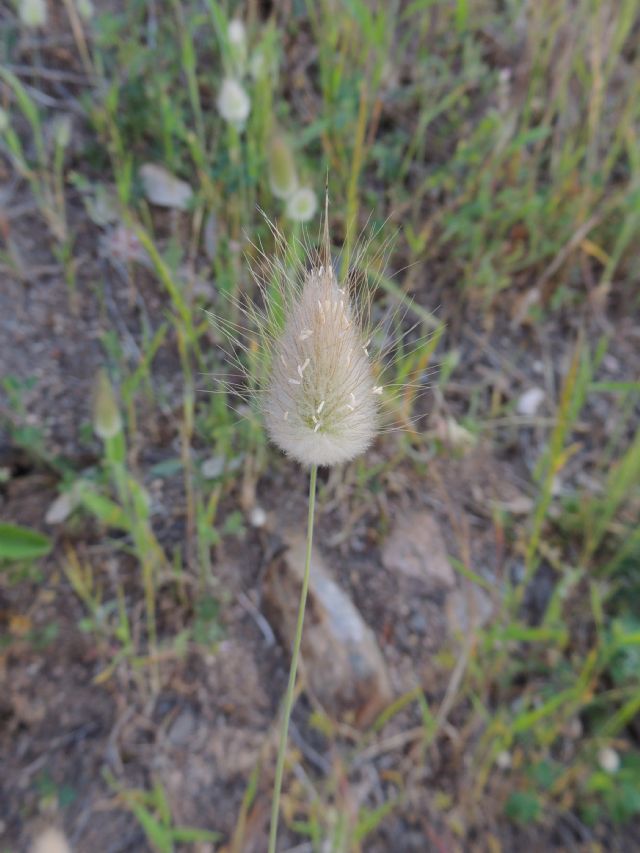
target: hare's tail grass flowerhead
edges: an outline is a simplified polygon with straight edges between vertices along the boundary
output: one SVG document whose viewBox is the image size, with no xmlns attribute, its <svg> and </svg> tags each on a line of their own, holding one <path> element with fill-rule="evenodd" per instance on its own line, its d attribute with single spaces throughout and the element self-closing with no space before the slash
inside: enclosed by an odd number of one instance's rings
<svg viewBox="0 0 640 853">
<path fill-rule="evenodd" d="M 298 187 L 288 198 L 286 204 L 286 214 L 289 219 L 295 222 L 304 223 L 309 222 L 315 215 L 317 207 L 317 198 L 315 193 L 310 187 Z"/>
<path fill-rule="evenodd" d="M 21 22 L 27 27 L 31 28 L 42 27 L 46 25 L 47 21 L 47 7 L 46 0 L 20 0 L 17 5 Z"/>
<path fill-rule="evenodd" d="M 273 442 L 287 454 L 306 466 L 328 466 L 351 460 L 366 450 L 376 434 L 378 396 L 364 338 L 348 293 L 339 286 L 331 266 L 322 264 L 306 274 L 302 287 L 288 307 L 284 329 L 273 347 L 274 357 L 263 403 L 263 409 L 267 430 Z"/>
<path fill-rule="evenodd" d="M 282 269 L 280 293 L 283 321 L 265 337 L 270 361 L 260 403 L 269 437 L 282 451 L 305 466 L 329 466 L 349 461 L 364 452 L 374 439 L 378 425 L 378 407 L 381 389 L 376 385 L 367 348 L 366 334 L 361 327 L 361 311 L 348 287 L 340 285 L 333 269 L 327 216 L 328 201 L 325 205 L 324 237 L 321 253 L 314 253 L 311 266 L 293 279 Z"/>
<path fill-rule="evenodd" d="M 351 252 L 351 269 L 339 279 L 333 268 L 326 206 L 320 251 L 303 244 L 303 261 L 298 247 L 292 247 L 268 219 L 276 249 L 267 255 L 259 246 L 252 246 L 259 259 L 250 262 L 259 291 L 256 300 L 247 295 L 234 310 L 235 322 L 215 314 L 212 319 L 235 353 L 229 357 L 235 370 L 216 381 L 221 390 L 250 404 L 275 446 L 306 467 L 327 466 L 348 462 L 366 451 L 379 433 L 410 427 L 411 413 L 405 411 L 408 396 L 412 400 L 425 389 L 426 366 L 418 355 L 425 348 L 425 338 L 415 339 L 414 327 L 407 330 L 401 312 L 373 304 L 371 283 L 384 265 L 384 256 L 390 249 L 386 240 L 373 252 L 368 251 L 376 233 Z M 372 323 L 373 313 L 381 315 Z"/>
<path fill-rule="evenodd" d="M 274 196 L 280 199 L 287 200 L 298 188 L 298 179 L 295 162 L 292 150 L 284 136 L 278 133 L 274 133 L 269 143 L 268 156 L 268 167 L 270 187 Z"/>
<path fill-rule="evenodd" d="M 225 121 L 236 126 L 240 130 L 244 127 L 249 115 L 251 107 L 250 97 L 240 82 L 235 77 L 226 77 L 221 84 L 217 99 L 217 107 L 220 114 Z"/>
<path fill-rule="evenodd" d="M 100 369 L 96 376 L 92 403 L 94 432 L 104 441 L 108 441 L 120 433 L 123 425 L 114 390 L 106 370 Z"/>
</svg>

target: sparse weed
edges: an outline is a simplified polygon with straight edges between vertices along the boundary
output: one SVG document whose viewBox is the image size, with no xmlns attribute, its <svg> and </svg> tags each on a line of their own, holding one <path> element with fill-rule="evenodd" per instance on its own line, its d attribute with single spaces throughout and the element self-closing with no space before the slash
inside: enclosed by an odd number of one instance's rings
<svg viewBox="0 0 640 853">
<path fill-rule="evenodd" d="M 110 774 L 106 774 L 106 781 L 116 793 L 118 798 L 127 809 L 131 811 L 142 828 L 147 839 L 157 853 L 174 853 L 178 845 L 203 843 L 215 843 L 221 835 L 215 831 L 186 826 L 175 825 L 167 796 L 161 783 L 157 780 L 150 791 L 125 788 Z"/>
<path fill-rule="evenodd" d="M 73 256 L 74 237 L 70 230 L 67 219 L 65 184 L 65 152 L 70 142 L 72 129 L 70 116 L 57 116 L 45 130 L 40 110 L 27 89 L 13 73 L 5 68 L 0 70 L 0 77 L 12 93 L 23 119 L 27 122 L 31 143 L 26 146 L 12 124 L 10 117 L 6 119 L 6 126 L 0 133 L 0 142 L 8 153 L 17 172 L 28 184 L 54 241 L 54 253 L 63 265 L 72 303 L 75 298 L 75 264 Z M 21 269 L 21 277 L 28 278 L 28 269 Z"/>
</svg>

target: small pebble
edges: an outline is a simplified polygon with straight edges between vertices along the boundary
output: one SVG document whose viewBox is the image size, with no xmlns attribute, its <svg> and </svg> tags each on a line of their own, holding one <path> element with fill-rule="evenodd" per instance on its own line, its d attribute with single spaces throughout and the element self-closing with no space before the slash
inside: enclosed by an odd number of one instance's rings
<svg viewBox="0 0 640 853">
<path fill-rule="evenodd" d="M 31 853 L 71 853 L 70 848 L 64 835 L 58 830 L 54 828 L 49 828 L 39 835 L 36 839 L 31 849 Z"/>
<path fill-rule="evenodd" d="M 260 505 L 255 505 L 251 511 L 249 519 L 252 526 L 258 528 L 262 528 L 265 524 L 267 519 L 267 515 L 264 509 Z"/>
<path fill-rule="evenodd" d="M 225 465 L 225 459 L 221 456 L 215 456 L 217 457 L 212 457 L 206 460 L 202 463 L 201 470 L 202 475 L 206 480 L 214 479 L 222 475 Z"/>
<path fill-rule="evenodd" d="M 55 525 L 63 523 L 67 519 L 74 509 L 76 504 L 76 497 L 69 491 L 58 495 L 49 507 L 45 516 L 45 523 L 49 525 Z"/>
<path fill-rule="evenodd" d="M 495 759 L 497 767 L 503 770 L 506 770 L 510 768 L 512 763 L 512 759 L 511 754 L 506 750 L 502 750 L 504 751 L 499 752 Z"/>
<path fill-rule="evenodd" d="M 544 400 L 545 393 L 541 388 L 533 387 L 524 392 L 517 401 L 516 407 L 517 413 L 526 416 L 532 416 L 536 414 Z"/>
</svg>

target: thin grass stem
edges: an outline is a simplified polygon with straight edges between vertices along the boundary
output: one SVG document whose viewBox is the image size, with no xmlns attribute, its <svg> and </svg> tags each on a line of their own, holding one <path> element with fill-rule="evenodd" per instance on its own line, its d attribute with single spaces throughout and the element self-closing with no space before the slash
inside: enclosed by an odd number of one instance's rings
<svg viewBox="0 0 640 853">
<path fill-rule="evenodd" d="M 276 853 L 276 848 L 280 798 L 288 734 L 289 723 L 294 699 L 295 685 L 309 583 L 315 508 L 315 500 L 317 473 L 317 465 L 313 465 L 310 472 L 307 536 L 305 567 L 299 605 L 296 630 L 292 654 L 288 685 L 284 705 L 284 711 L 281 731 L 273 793 L 269 844 L 268 853 Z"/>
</svg>

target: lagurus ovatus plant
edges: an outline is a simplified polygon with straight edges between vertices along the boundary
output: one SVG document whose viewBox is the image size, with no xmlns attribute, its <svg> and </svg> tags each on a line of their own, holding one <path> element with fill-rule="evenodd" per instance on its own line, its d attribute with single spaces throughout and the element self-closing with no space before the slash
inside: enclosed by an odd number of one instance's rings
<svg viewBox="0 0 640 853">
<path fill-rule="evenodd" d="M 272 443 L 310 471 L 306 559 L 283 716 L 273 795 L 269 853 L 275 853 L 280 799 L 289 722 L 291 716 L 309 580 L 318 467 L 337 465 L 355 459 L 369 448 L 381 428 L 380 404 L 386 390 L 379 380 L 380 361 L 371 359 L 370 294 L 366 276 L 355 275 L 352 270 L 339 280 L 332 263 L 327 201 L 325 208 L 323 237 L 320 252 L 308 252 L 306 267 L 273 227 L 273 231 L 279 250 L 274 259 L 265 258 L 266 270 L 257 279 L 261 298 L 241 306 L 246 324 L 241 327 L 257 333 L 257 339 L 247 344 L 239 340 L 239 327 L 216 317 L 217 324 L 233 344 L 243 347 L 254 369 L 243 368 L 249 381 L 249 396 L 256 402 Z"/>
</svg>

